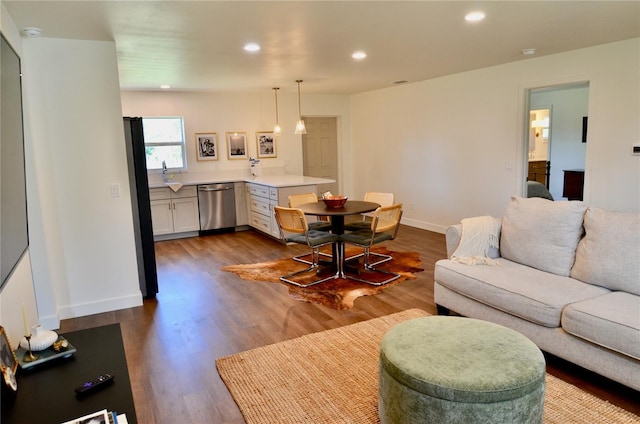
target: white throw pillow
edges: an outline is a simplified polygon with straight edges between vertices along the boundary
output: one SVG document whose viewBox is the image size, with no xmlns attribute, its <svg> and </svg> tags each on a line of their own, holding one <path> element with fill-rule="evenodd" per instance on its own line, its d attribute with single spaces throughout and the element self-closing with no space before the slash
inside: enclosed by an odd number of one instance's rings
<svg viewBox="0 0 640 424">
<path fill-rule="evenodd" d="M 541 198 L 524 198 L 513 196 L 503 218 L 501 234 L 500 251 L 503 258 L 562 276 L 569 276 L 575 259 L 576 248 L 583 233 L 583 217 L 587 207 L 582 201 L 561 201 L 557 202 Z"/>
<path fill-rule="evenodd" d="M 571 272 L 571 276 L 584 282 L 608 288 L 617 291 L 623 291 L 640 296 L 640 213 L 624 213 L 609 211 L 603 209 L 590 207 L 585 214 L 584 225 L 586 234 L 577 247 L 575 263 Z"/>
</svg>

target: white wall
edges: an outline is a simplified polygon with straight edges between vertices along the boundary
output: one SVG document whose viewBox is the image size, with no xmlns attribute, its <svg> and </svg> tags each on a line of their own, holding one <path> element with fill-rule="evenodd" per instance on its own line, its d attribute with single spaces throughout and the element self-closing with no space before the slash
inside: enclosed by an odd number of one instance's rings
<svg viewBox="0 0 640 424">
<path fill-rule="evenodd" d="M 188 173 L 197 173 L 237 170 L 249 176 L 249 164 L 247 160 L 227 160 L 226 132 L 241 131 L 247 132 L 248 154 L 253 157 L 257 157 L 256 131 L 271 131 L 275 123 L 275 100 L 272 90 L 261 93 L 226 93 L 163 91 L 122 91 L 121 95 L 123 115 L 128 116 L 183 116 L 184 120 L 187 151 Z M 282 133 L 277 140 L 277 158 L 261 158 L 263 169 L 267 172 L 284 172 L 292 174 L 303 174 L 301 135 L 294 135 L 295 122 L 298 116 L 297 93 L 294 86 L 287 90 L 283 88 L 279 91 L 278 100 L 279 122 L 282 128 Z M 319 96 L 302 94 L 302 111 L 305 116 L 337 116 L 339 120 L 339 146 L 348 146 L 350 137 L 349 100 L 348 96 Z M 219 161 L 197 161 L 195 133 L 217 132 L 219 147 Z"/>
<path fill-rule="evenodd" d="M 33 155 L 26 160 L 32 165 L 34 174 L 28 183 L 30 223 L 31 259 L 40 321 L 54 328 L 58 320 L 140 305 L 142 301 L 138 280 L 120 98 L 115 43 L 107 42 L 39 38 L 23 40 L 23 61 L 26 139 Z M 120 197 L 110 197 L 110 184 L 119 184 Z"/>
<path fill-rule="evenodd" d="M 22 311 L 22 307 L 24 303 L 29 325 L 37 323 L 37 309 L 31 269 L 30 253 L 27 251 L 9 278 L 0 295 L 0 323 L 6 330 L 10 341 L 13 347 L 17 347 L 20 339 L 24 334 L 24 325 Z M 18 31 L 5 8 L 4 4 L 0 4 L 0 29 L 7 40 L 18 54 L 22 57 L 22 40 Z M 25 145 L 26 149 L 30 147 Z"/>
<path fill-rule="evenodd" d="M 359 159 L 351 162 L 353 181 L 352 192 L 357 195 L 371 190 L 394 191 L 406 210 L 402 220 L 411 225 L 439 231 L 465 217 L 488 214 L 501 217 L 511 195 L 522 195 L 526 161 L 523 144 L 529 112 L 525 109 L 525 91 L 531 88 L 589 80 L 589 136 L 586 157 L 585 201 L 591 205 L 618 210 L 637 210 L 640 206 L 640 158 L 630 156 L 631 144 L 640 141 L 638 118 L 640 114 L 640 38 L 507 64 L 352 96 L 352 148 Z"/>
</svg>

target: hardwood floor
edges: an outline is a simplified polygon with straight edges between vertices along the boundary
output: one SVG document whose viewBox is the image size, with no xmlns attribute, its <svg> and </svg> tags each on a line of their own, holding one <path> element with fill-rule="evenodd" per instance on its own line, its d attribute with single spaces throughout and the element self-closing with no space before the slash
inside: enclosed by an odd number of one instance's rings
<svg viewBox="0 0 640 424">
<path fill-rule="evenodd" d="M 435 261 L 446 256 L 444 235 L 409 227 L 402 226 L 396 239 L 386 244 L 391 250 L 419 251 L 425 271 L 417 274 L 418 279 L 405 281 L 377 295 L 358 298 L 353 309 L 339 311 L 289 298 L 285 285 L 245 281 L 234 274 L 220 271 L 223 265 L 268 261 L 304 252 L 301 246 L 285 246 L 257 232 L 249 231 L 157 242 L 156 251 L 160 292 L 155 299 L 144 300 L 144 306 L 62 321 L 60 331 L 64 332 L 119 322 L 121 325 L 138 420 L 142 424 L 165 423 L 245 423 L 241 415 L 215 368 L 215 358 L 311 333 L 338 327 L 412 308 L 420 308 L 432 314 L 436 313 L 433 297 L 433 271 Z M 549 372 L 602 398 L 640 415 L 639 393 L 555 358 L 548 357 Z"/>
</svg>

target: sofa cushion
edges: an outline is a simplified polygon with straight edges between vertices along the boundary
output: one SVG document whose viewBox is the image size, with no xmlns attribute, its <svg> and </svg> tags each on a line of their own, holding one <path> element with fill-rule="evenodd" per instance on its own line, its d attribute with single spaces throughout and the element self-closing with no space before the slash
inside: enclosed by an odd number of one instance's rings
<svg viewBox="0 0 640 424">
<path fill-rule="evenodd" d="M 571 276 L 585 282 L 602 286 L 614 290 L 618 290 L 640 295 L 640 213 L 624 213 L 608 211 L 603 209 L 590 207 L 585 214 L 584 221 L 585 235 L 578 245 L 575 262 L 571 272 Z"/>
<path fill-rule="evenodd" d="M 551 328 L 559 327 L 563 308 L 569 304 L 599 296 L 609 292 L 609 290 L 573 279 L 542 271 L 498 257 L 494 266 L 479 265 L 475 266 L 458 263 L 448 260 L 440 260 L 435 265 L 435 281 L 446 288 L 465 296 L 528 321 Z"/>
<path fill-rule="evenodd" d="M 595 298 L 575 303 L 566 307 L 562 315 L 562 326 L 564 330 L 573 335 L 634 358 L 640 360 L 640 297 L 632 294 L 618 291 L 609 293 Z"/>
<path fill-rule="evenodd" d="M 555 202 L 540 198 L 524 198 L 513 196 L 503 218 L 500 245 L 500 253 L 503 258 L 562 276 L 569 276 L 575 259 L 575 251 L 583 232 L 582 224 L 586 206 L 583 202 L 577 201 Z"/>
</svg>

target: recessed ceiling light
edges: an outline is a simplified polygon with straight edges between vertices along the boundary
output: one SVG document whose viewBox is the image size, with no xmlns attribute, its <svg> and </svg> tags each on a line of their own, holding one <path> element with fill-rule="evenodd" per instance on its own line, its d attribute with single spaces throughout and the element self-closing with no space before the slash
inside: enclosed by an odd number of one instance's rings
<svg viewBox="0 0 640 424">
<path fill-rule="evenodd" d="M 163 84 L 165 85 L 161 85 L 160 88 L 163 89 L 169 89 L 172 87 L 169 85 Z"/>
<path fill-rule="evenodd" d="M 534 48 L 525 48 L 527 49 L 523 49 L 522 52 L 523 55 L 534 55 L 536 51 L 536 49 Z"/>
<path fill-rule="evenodd" d="M 256 43 L 249 43 L 244 46 L 244 50 L 248 52 L 255 52 L 259 51 L 261 47 Z"/>
<path fill-rule="evenodd" d="M 352 58 L 357 60 L 361 60 L 367 57 L 367 54 L 363 51 L 357 51 L 352 54 Z"/>
<path fill-rule="evenodd" d="M 465 20 L 471 22 L 477 22 L 482 20 L 486 17 L 484 13 L 479 11 L 474 12 L 469 13 L 465 16 Z"/>
<path fill-rule="evenodd" d="M 25 37 L 39 37 L 42 35 L 42 31 L 40 28 L 32 27 L 26 27 L 24 28 L 23 28 L 22 32 Z"/>
</svg>

